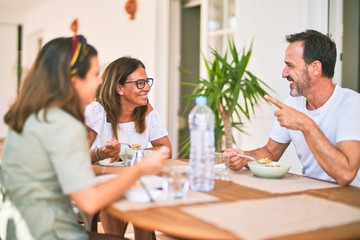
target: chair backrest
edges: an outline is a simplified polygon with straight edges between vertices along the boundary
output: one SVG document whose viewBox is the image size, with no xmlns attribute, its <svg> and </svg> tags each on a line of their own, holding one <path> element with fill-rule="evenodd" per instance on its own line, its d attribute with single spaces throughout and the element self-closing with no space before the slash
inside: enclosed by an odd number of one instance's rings
<svg viewBox="0 0 360 240">
<path fill-rule="evenodd" d="M 23 239 L 34 240 L 34 239 L 29 229 L 27 224 L 20 214 L 18 210 L 8 199 L 4 198 L 4 194 L 0 194 L 1 195 L 0 202 L 0 238 L 7 239 Z"/>
</svg>

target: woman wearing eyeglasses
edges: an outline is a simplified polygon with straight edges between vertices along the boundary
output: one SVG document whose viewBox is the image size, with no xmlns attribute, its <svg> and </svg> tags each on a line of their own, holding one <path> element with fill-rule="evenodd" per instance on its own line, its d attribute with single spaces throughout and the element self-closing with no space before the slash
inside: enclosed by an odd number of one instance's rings
<svg viewBox="0 0 360 240">
<path fill-rule="evenodd" d="M 154 80 L 148 77 L 144 65 L 140 60 L 129 57 L 122 57 L 112 62 L 102 74 L 103 82 L 97 93 L 96 101 L 87 106 L 85 114 L 85 121 L 89 129 L 92 161 L 98 161 L 103 159 L 110 158 L 112 162 L 118 158 L 121 146 L 126 146 L 122 143 L 130 144 L 138 144 L 143 148 L 156 150 L 164 146 L 170 150 L 167 158 L 171 158 L 171 144 L 168 137 L 168 133 L 161 120 L 159 113 L 149 104 L 148 95 Z M 123 236 L 126 229 L 126 224 L 112 217 L 104 212 L 101 212 L 100 216 L 105 232 Z M 152 232 L 139 229 L 135 227 L 135 239 L 151 239 Z"/>
</svg>

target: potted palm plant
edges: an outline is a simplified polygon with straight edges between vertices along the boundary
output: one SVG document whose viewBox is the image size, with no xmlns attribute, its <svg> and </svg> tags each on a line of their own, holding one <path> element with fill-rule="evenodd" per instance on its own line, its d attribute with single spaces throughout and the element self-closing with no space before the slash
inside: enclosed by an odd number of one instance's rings
<svg viewBox="0 0 360 240">
<path fill-rule="evenodd" d="M 188 99 L 186 111 L 190 106 L 196 96 L 201 95 L 206 96 L 208 100 L 208 104 L 214 113 L 215 117 L 215 142 L 216 150 L 221 151 L 224 147 L 227 148 L 231 147 L 233 143 L 236 143 L 233 137 L 232 130 L 233 128 L 239 131 L 243 132 L 244 118 L 250 120 L 251 114 L 254 113 L 254 108 L 267 92 L 265 89 L 271 89 L 267 84 L 250 72 L 247 68 L 252 52 L 252 42 L 248 50 L 244 48 L 240 54 L 235 45 L 234 41 L 230 38 L 228 50 L 222 55 L 218 53 L 215 49 L 211 49 L 211 53 L 212 61 L 203 57 L 207 73 L 208 78 L 197 78 L 196 83 L 182 82 L 182 84 L 194 87 L 194 91 L 189 95 L 183 96 Z M 189 136 L 182 144 L 180 152 L 183 156 L 189 152 Z"/>
</svg>

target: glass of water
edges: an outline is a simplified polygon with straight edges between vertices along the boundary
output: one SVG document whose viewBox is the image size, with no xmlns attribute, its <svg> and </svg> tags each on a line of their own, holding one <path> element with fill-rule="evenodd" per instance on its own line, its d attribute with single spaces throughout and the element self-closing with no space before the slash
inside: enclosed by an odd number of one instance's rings
<svg viewBox="0 0 360 240">
<path fill-rule="evenodd" d="M 164 172 L 164 176 L 166 180 L 164 183 L 163 189 L 166 193 L 168 197 L 169 200 L 174 199 L 186 199 L 189 188 L 190 183 L 189 180 L 189 170 L 188 168 L 176 167 L 170 167 Z"/>
<path fill-rule="evenodd" d="M 217 152 L 215 153 L 214 154 L 214 164 L 215 179 L 218 180 L 229 180 L 229 171 L 228 167 L 229 163 L 229 155 L 225 153 Z"/>
</svg>

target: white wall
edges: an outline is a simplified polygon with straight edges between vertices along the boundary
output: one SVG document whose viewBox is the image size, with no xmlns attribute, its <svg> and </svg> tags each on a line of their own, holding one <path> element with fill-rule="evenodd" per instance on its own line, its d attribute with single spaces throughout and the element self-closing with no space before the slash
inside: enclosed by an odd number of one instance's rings
<svg viewBox="0 0 360 240">
<path fill-rule="evenodd" d="M 138 0 L 138 7 L 135 20 L 129 20 L 127 14 L 124 9 L 125 0 L 48 0 L 35 7 L 27 10 L 26 14 L 21 13 L 21 18 L 15 14 L 9 14 L 9 20 L 23 22 L 24 67 L 28 68 L 32 63 L 36 55 L 37 42 L 37 38 L 42 37 L 44 43 L 56 37 L 65 36 L 71 36 L 70 25 L 73 19 L 78 18 L 79 22 L 79 34 L 83 34 L 92 45 L 98 50 L 100 63 L 103 68 L 112 61 L 122 56 L 127 55 L 138 58 L 144 62 L 149 77 L 154 77 L 155 81 L 150 96 L 150 101 L 161 114 L 166 125 L 167 125 L 167 115 L 168 103 L 167 99 L 168 85 L 168 67 L 167 63 L 169 47 L 169 25 L 169 5 L 168 1 L 148 0 Z M 0 125 L 0 134 L 4 133 L 4 127 Z M 11 59 L 5 59 L 9 63 Z M 2 90 L 4 86 L 1 81 Z M 7 20 L 2 18 L 2 16 L 0 20 Z"/>
<path fill-rule="evenodd" d="M 31 48 L 29 40 L 33 34 L 42 33 L 43 41 L 46 42 L 53 38 L 60 36 L 72 36 L 69 27 L 72 20 L 78 17 L 79 23 L 79 34 L 83 34 L 87 38 L 88 42 L 96 47 L 99 52 L 100 64 L 105 66 L 117 58 L 126 55 L 138 58 L 144 62 L 149 76 L 153 76 L 155 79 L 154 87 L 150 93 L 150 100 L 165 118 L 166 114 L 165 109 L 168 107 L 162 105 L 166 102 L 166 98 L 159 100 L 154 97 L 158 91 L 164 91 L 162 88 L 167 86 L 167 80 L 162 71 L 166 72 L 166 68 L 158 69 L 159 59 L 162 59 L 167 53 L 166 42 L 166 27 L 167 22 L 163 18 L 167 17 L 166 3 L 159 6 L 158 0 L 142 0 L 138 1 L 138 9 L 135 20 L 129 20 L 124 8 L 125 1 L 113 0 L 95 0 L 91 1 L 81 0 L 54 0 L 52 1 L 46 1 L 38 7 L 29 11 L 26 18 L 26 23 L 24 27 L 24 38 L 25 48 L 24 52 Z M 28 64 L 32 62 L 34 56 L 25 55 Z"/>
<path fill-rule="evenodd" d="M 156 79 L 150 95 L 150 101 L 161 114 L 167 127 L 177 120 L 177 112 L 168 111 L 176 102 L 173 96 L 179 96 L 172 84 L 176 76 L 178 58 L 169 58 L 170 47 L 170 30 L 174 31 L 174 26 L 170 26 L 170 2 L 174 3 L 173 11 L 179 11 L 179 0 L 138 0 L 138 12 L 134 21 L 129 20 L 124 10 L 125 0 L 45 0 L 42 4 L 35 8 L 27 10 L 27 14 L 13 14 L 1 15 L 0 20 L 23 21 L 24 35 L 24 64 L 28 67 L 33 61 L 36 51 L 32 51 L 38 37 L 42 37 L 44 42 L 59 36 L 72 36 L 69 28 L 70 22 L 75 18 L 79 18 L 80 28 L 80 34 L 84 34 L 90 43 L 98 49 L 101 65 L 105 66 L 118 57 L 128 55 L 141 59 L 147 67 L 147 74 Z M 282 100 L 288 96 L 289 90 L 287 81 L 281 78 L 283 63 L 284 51 L 286 46 L 285 35 L 302 31 L 308 28 L 313 28 L 325 33 L 327 29 L 327 17 L 328 11 L 327 0 L 275 0 L 269 1 L 259 0 L 237 0 L 237 40 L 239 48 L 250 43 L 254 38 L 253 55 L 250 61 L 249 70 L 256 74 L 274 89 L 273 95 Z M 264 103 L 257 110 L 253 121 L 247 125 L 246 129 L 249 135 L 236 134 L 238 146 L 243 149 L 251 149 L 265 144 L 274 120 L 273 113 L 274 107 Z M 290 171 L 298 173 L 302 170 L 292 147 L 283 157 L 281 161 L 290 162 L 293 167 Z M 2 97 L 5 87 L 10 89 L 6 102 L 14 95 L 14 85 L 7 86 L 8 82 L 4 83 L 5 77 L 0 79 Z M 176 48 L 179 44 L 176 33 L 172 33 L 172 48 Z M 169 131 L 171 140 L 175 138 L 177 130 L 170 127 Z M 4 127 L 0 124 L 0 137 L 4 136 Z M 14 61 L 10 57 L 6 57 L 6 65 Z M 172 21 L 179 17 L 175 13 L 171 13 Z M 0 105 L 1 118 L 4 111 L 4 106 Z M 172 78 L 168 78 L 170 69 Z M 336 34 L 341 37 L 341 32 Z M 174 116 L 169 115 L 174 112 Z"/>
<path fill-rule="evenodd" d="M 17 24 L 22 23 L 24 20 L 24 16 L 26 13 L 21 10 L 18 11 L 14 11 L 10 9 L 0 8 L 0 23 L 4 23 Z"/>
<path fill-rule="evenodd" d="M 256 0 L 239 0 L 237 7 L 237 15 L 238 33 L 237 38 L 239 47 L 249 46 L 252 39 L 254 39 L 253 48 L 253 54 L 250 61 L 249 70 L 256 75 L 275 90 L 269 93 L 283 101 L 289 94 L 289 85 L 286 79 L 282 79 L 281 75 L 284 65 L 284 54 L 287 43 L 284 37 L 288 34 L 300 32 L 310 28 L 326 33 L 327 31 L 327 0 L 274 0 L 270 1 Z M 260 107 L 256 109 L 256 114 L 252 122 L 247 124 L 246 130 L 250 135 L 236 133 L 237 146 L 244 150 L 258 148 L 267 142 L 269 133 L 275 119 L 272 115 L 276 108 L 264 102 Z M 290 163 L 292 167 L 290 172 L 301 173 L 302 167 L 291 145 L 281 159 L 282 162 Z"/>
<path fill-rule="evenodd" d="M 0 51 L 0 71 L 1 75 L 0 80 L 0 118 L 1 116 L 0 125 L 0 138 L 4 138 L 7 131 L 7 127 L 3 121 L 3 117 L 16 95 L 17 89 L 17 68 L 16 70 L 17 62 L 17 24 L 11 23 L 5 23 L 1 22 L 0 25 L 1 38 Z"/>
</svg>

